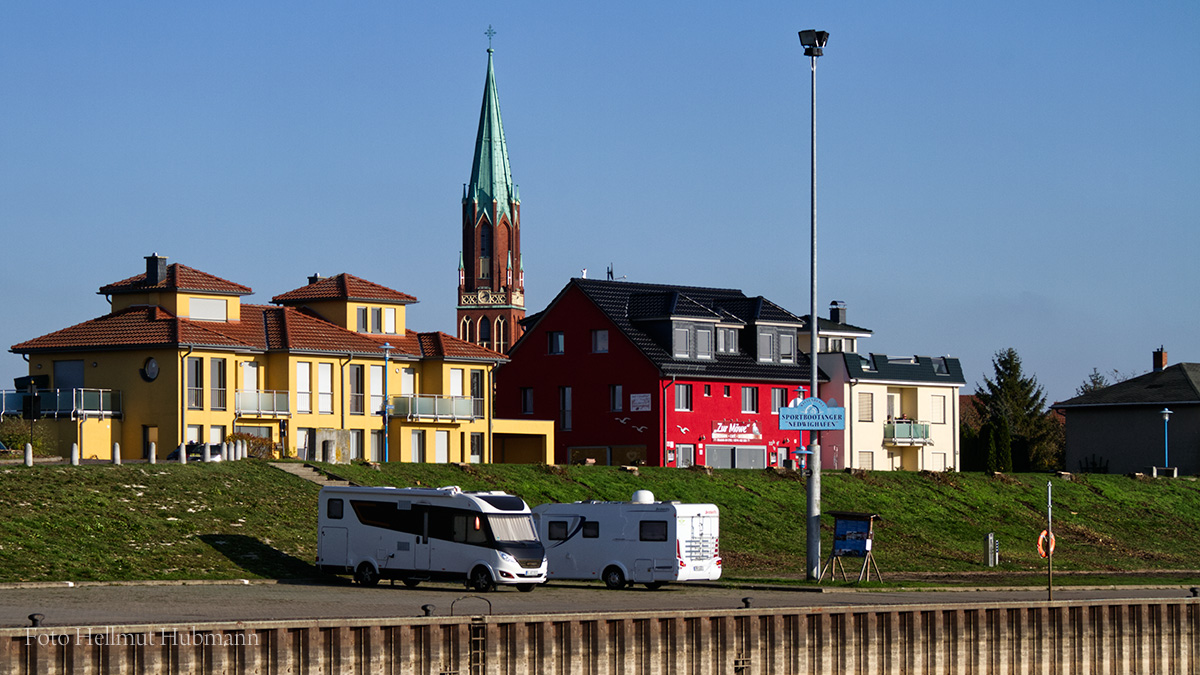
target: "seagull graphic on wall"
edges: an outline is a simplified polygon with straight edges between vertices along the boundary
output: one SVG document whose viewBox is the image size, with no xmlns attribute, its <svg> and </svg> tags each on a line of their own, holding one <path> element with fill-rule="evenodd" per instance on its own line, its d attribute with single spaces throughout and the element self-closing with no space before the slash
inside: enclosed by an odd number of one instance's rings
<svg viewBox="0 0 1200 675">
<path fill-rule="evenodd" d="M 627 424 L 630 419 L 629 417 L 624 417 L 622 418 L 615 418 L 616 421 L 622 424 Z"/>
<path fill-rule="evenodd" d="M 643 432 L 649 427 L 645 426 L 640 426 L 634 425 L 633 429 L 638 432 Z"/>
<path fill-rule="evenodd" d="M 677 429 L 679 429 L 682 433 L 686 434 L 689 432 L 689 428 L 683 426 L 677 425 Z"/>
</svg>

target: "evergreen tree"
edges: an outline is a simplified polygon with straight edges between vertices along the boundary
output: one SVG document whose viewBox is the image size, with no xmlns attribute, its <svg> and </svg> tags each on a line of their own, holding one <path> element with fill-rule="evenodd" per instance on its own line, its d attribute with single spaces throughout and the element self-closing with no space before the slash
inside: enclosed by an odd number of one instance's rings
<svg viewBox="0 0 1200 675">
<path fill-rule="evenodd" d="M 1013 348 L 997 351 L 993 359 L 994 379 L 985 377 L 983 385 L 977 386 L 975 394 L 975 404 L 981 416 L 993 427 L 997 429 L 997 461 L 1012 470 L 1014 465 L 1021 470 L 1034 471 L 1049 471 L 1061 468 L 1063 449 L 1054 428 L 1054 422 L 1047 414 L 1045 393 L 1034 377 L 1023 374 L 1020 357 Z M 1007 436 L 1009 440 L 1005 442 L 1002 436 Z"/>
<path fill-rule="evenodd" d="M 1105 375 L 1101 373 L 1094 366 L 1093 370 L 1076 390 L 1076 395 L 1082 395 L 1102 389 L 1110 385 Z"/>
</svg>

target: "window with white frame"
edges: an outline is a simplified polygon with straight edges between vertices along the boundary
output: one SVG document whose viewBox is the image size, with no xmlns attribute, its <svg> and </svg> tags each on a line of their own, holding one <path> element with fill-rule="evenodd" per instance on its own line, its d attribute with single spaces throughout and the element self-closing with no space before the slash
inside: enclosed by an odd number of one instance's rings
<svg viewBox="0 0 1200 675">
<path fill-rule="evenodd" d="M 759 411 L 758 400 L 758 388 L 751 386 L 742 386 L 742 412 L 749 413 L 756 413 Z"/>
<path fill-rule="evenodd" d="M 296 363 L 297 401 L 297 412 L 303 414 L 312 413 L 312 362 L 302 362 Z"/>
<path fill-rule="evenodd" d="M 369 331 L 368 307 L 356 307 L 356 318 L 357 332 L 362 333 L 368 333 Z"/>
<path fill-rule="evenodd" d="M 458 368 L 452 368 L 450 372 L 450 396 L 460 397 L 464 395 L 464 369 Z"/>
<path fill-rule="evenodd" d="M 692 332 L 685 328 L 676 328 L 674 333 L 673 348 L 673 353 L 676 358 L 686 358 L 692 354 L 692 349 L 687 336 Z"/>
<path fill-rule="evenodd" d="M 415 369 L 411 368 L 404 368 L 401 372 L 401 395 L 406 396 L 413 396 L 416 392 L 416 376 Z"/>
<path fill-rule="evenodd" d="M 187 360 L 187 369 L 188 379 L 187 390 L 188 394 L 187 399 L 188 409 L 203 409 L 203 389 L 204 385 L 203 364 L 203 359 L 200 357 L 189 357 Z"/>
<path fill-rule="evenodd" d="M 737 353 L 737 330 L 733 328 L 717 328 L 717 351 L 721 353 Z"/>
<path fill-rule="evenodd" d="M 591 330 L 592 346 L 592 353 L 606 353 L 609 351 L 608 334 L 608 330 L 604 329 Z"/>
<path fill-rule="evenodd" d="M 784 363 L 793 363 L 795 360 L 795 336 L 791 334 L 780 334 L 779 341 L 780 361 Z"/>
<path fill-rule="evenodd" d="M 931 396 L 931 422 L 935 424 L 946 424 L 946 396 L 935 394 Z"/>
<path fill-rule="evenodd" d="M 710 329 L 698 329 L 696 333 L 696 355 L 698 359 L 713 359 L 713 331 Z"/>
<path fill-rule="evenodd" d="M 680 411 L 691 411 L 693 408 L 693 399 L 692 384 L 675 383 L 675 410 Z"/>
<path fill-rule="evenodd" d="M 383 309 L 377 307 L 371 309 L 372 320 L 371 333 L 383 333 Z"/>
<path fill-rule="evenodd" d="M 384 332 L 388 334 L 396 334 L 396 308 L 385 308 L 384 313 Z"/>
<path fill-rule="evenodd" d="M 873 422 L 873 394 L 869 392 L 859 392 L 857 397 L 858 399 L 858 414 L 857 418 L 859 422 Z"/>
<path fill-rule="evenodd" d="M 348 373 L 350 396 L 349 402 L 350 414 L 361 415 L 365 413 L 365 377 L 364 366 L 360 364 L 351 364 L 348 369 Z"/>
<path fill-rule="evenodd" d="M 772 414 L 778 414 L 779 409 L 787 406 L 787 388 L 779 387 L 774 387 L 771 391 L 772 395 L 771 410 Z"/>
<path fill-rule="evenodd" d="M 765 331 L 758 332 L 758 353 L 757 360 L 761 362 L 774 360 L 773 345 L 774 342 L 772 333 Z"/>
<path fill-rule="evenodd" d="M 381 413 L 385 404 L 383 385 L 385 374 L 384 366 L 380 365 L 371 365 L 369 371 L 370 413 L 374 415 Z"/>
<path fill-rule="evenodd" d="M 189 307 L 190 319 L 198 321 L 227 321 L 227 302 L 223 299 L 197 298 L 192 298 L 189 303 Z"/>
<path fill-rule="evenodd" d="M 318 363 L 317 391 L 318 393 L 318 412 L 321 414 L 333 414 L 334 410 L 333 379 L 333 363 Z"/>
<path fill-rule="evenodd" d="M 211 376 L 210 381 L 211 392 L 210 407 L 213 410 L 226 410 L 226 358 L 212 358 L 210 361 L 210 372 Z"/>
</svg>

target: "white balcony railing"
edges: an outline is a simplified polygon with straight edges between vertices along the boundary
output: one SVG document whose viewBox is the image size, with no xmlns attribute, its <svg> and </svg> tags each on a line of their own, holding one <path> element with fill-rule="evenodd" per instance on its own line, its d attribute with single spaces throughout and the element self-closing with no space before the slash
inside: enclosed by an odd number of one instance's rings
<svg viewBox="0 0 1200 675">
<path fill-rule="evenodd" d="M 277 390 L 238 390 L 235 395 L 235 413 L 240 416 L 290 416 L 289 392 Z"/>
<path fill-rule="evenodd" d="M 410 419 L 433 420 L 470 420 L 483 418 L 483 399 L 459 396 L 421 395 L 393 397 L 392 416 Z"/>
</svg>

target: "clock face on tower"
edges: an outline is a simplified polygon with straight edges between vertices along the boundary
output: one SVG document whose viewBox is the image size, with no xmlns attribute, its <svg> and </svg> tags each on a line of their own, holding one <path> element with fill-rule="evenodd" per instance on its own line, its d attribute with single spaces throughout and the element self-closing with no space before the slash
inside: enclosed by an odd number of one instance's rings
<svg viewBox="0 0 1200 675">
<path fill-rule="evenodd" d="M 159 367 L 155 358 L 151 357 L 146 359 L 143 366 L 140 371 L 142 378 L 148 382 L 154 381 L 157 377 L 159 373 Z"/>
</svg>

